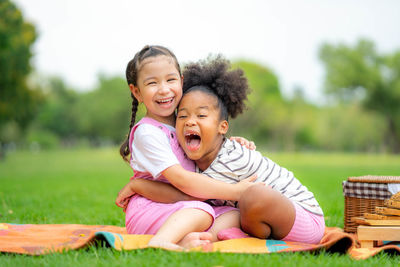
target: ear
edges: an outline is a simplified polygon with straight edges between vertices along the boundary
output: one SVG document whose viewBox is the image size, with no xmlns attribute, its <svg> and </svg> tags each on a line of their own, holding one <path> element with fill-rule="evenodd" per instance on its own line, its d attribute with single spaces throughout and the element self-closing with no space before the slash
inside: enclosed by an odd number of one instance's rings
<svg viewBox="0 0 400 267">
<path fill-rule="evenodd" d="M 225 120 L 224 120 L 220 122 L 218 128 L 218 133 L 224 135 L 226 134 L 229 128 L 229 123 Z"/>
<path fill-rule="evenodd" d="M 134 84 L 129 84 L 129 88 L 132 93 L 136 99 L 137 99 L 139 103 L 143 102 L 142 99 L 142 98 L 139 88 L 133 85 Z"/>
<path fill-rule="evenodd" d="M 184 77 L 185 76 L 181 75 L 181 87 L 183 87 Z"/>
</svg>

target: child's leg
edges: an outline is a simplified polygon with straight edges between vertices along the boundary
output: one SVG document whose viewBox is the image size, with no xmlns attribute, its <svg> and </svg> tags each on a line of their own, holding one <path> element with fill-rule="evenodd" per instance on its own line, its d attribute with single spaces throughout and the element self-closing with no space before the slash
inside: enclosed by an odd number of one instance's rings
<svg viewBox="0 0 400 267">
<path fill-rule="evenodd" d="M 290 231 L 294 223 L 296 215 L 296 211 L 292 202 L 286 197 L 277 191 L 263 185 L 256 185 L 247 189 L 243 194 L 239 201 L 241 226 L 243 230 L 253 236 L 265 239 L 269 237 L 276 239 L 283 239 Z"/>
<path fill-rule="evenodd" d="M 214 223 L 212 227 L 208 232 L 212 234 L 212 242 L 219 241 L 218 234 L 221 230 L 232 228 L 235 227 L 240 229 L 240 215 L 238 209 L 234 209 L 229 211 L 222 214 L 216 218 Z"/>
<path fill-rule="evenodd" d="M 324 234 L 325 227 L 325 223 L 323 215 L 317 215 L 307 211 L 298 204 L 294 203 L 296 211 L 296 218 L 293 226 L 288 235 L 281 240 L 288 241 L 292 241 L 313 244 L 319 244 Z"/>
<path fill-rule="evenodd" d="M 228 207 L 214 207 L 215 212 L 217 217 L 208 232 L 199 232 L 206 229 L 201 230 L 205 225 L 207 230 L 211 226 L 206 223 L 207 219 L 211 219 L 210 223 L 212 223 L 212 217 L 207 213 L 201 210 L 191 209 L 184 209 L 172 214 L 149 243 L 150 246 L 162 247 L 172 249 L 179 249 L 179 247 L 174 245 L 176 239 L 178 235 L 180 236 L 186 232 L 187 233 L 177 244 L 182 247 L 189 248 L 203 245 L 212 242 L 218 241 L 218 233 L 225 229 L 234 228 L 240 229 L 240 216 L 239 212 L 236 208 Z M 205 218 L 204 214 L 208 214 L 208 218 Z"/>
<path fill-rule="evenodd" d="M 190 247 L 200 245 L 203 243 L 208 243 L 212 237 L 207 233 L 192 233 L 193 232 L 202 232 L 207 230 L 213 224 L 213 216 L 203 210 L 194 208 L 185 208 L 175 212 L 170 216 L 168 218 L 149 242 L 149 246 L 153 246 L 170 248 L 179 248 L 178 246 L 174 247 L 173 244 L 178 244 L 184 247 Z"/>
</svg>

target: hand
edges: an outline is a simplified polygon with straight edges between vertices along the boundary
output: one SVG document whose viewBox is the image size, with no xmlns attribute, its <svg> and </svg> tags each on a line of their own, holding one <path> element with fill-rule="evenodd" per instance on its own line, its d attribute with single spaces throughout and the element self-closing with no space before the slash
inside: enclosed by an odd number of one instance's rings
<svg viewBox="0 0 400 267">
<path fill-rule="evenodd" d="M 265 185 L 265 183 L 263 182 L 255 182 L 256 178 L 257 180 L 257 176 L 256 174 L 248 178 L 242 180 L 238 183 L 236 185 L 238 192 L 238 199 L 239 199 L 244 191 L 250 187 L 254 185 L 256 185 L 260 184 Z"/>
<path fill-rule="evenodd" d="M 246 139 L 242 137 L 230 137 L 231 142 L 232 141 L 235 141 L 242 145 L 251 150 L 255 150 L 256 148 L 256 146 L 253 141 L 249 141 Z"/>
<path fill-rule="evenodd" d="M 135 193 L 132 189 L 131 187 L 132 181 L 127 184 L 120 190 L 116 199 L 115 204 L 119 207 L 123 208 L 124 212 L 125 211 L 128 205 L 130 199 Z"/>
</svg>

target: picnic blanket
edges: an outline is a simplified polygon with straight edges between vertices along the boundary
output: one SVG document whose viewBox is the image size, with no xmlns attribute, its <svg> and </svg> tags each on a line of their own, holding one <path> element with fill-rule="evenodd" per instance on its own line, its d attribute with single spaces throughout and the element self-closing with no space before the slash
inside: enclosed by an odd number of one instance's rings
<svg viewBox="0 0 400 267">
<path fill-rule="evenodd" d="M 128 235 L 124 227 L 101 225 L 57 224 L 22 224 L 0 223 L 0 252 L 7 253 L 14 253 L 36 255 L 45 254 L 86 247 L 94 244 L 97 240 L 102 241 L 111 247 L 119 251 L 124 250 L 145 249 L 152 235 Z M 265 253 L 276 253 L 302 251 L 318 252 L 324 250 L 330 253 L 335 253 L 348 254 L 355 259 L 365 259 L 383 251 L 400 255 L 400 243 L 395 244 L 389 243 L 382 243 L 381 246 L 372 248 L 359 248 L 355 235 L 343 232 L 342 229 L 334 227 L 327 227 L 324 236 L 319 244 L 315 245 L 295 242 L 287 242 L 279 240 L 267 240 L 255 238 L 241 238 L 215 242 L 203 247 L 195 248 L 189 251 L 217 252 L 226 253 L 246 253 L 250 254 Z"/>
</svg>

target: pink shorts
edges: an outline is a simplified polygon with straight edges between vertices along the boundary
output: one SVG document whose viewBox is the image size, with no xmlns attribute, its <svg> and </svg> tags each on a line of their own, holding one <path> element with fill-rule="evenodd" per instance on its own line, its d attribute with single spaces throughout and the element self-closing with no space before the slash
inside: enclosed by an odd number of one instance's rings
<svg viewBox="0 0 400 267">
<path fill-rule="evenodd" d="M 298 204 L 294 202 L 291 202 L 294 204 L 296 211 L 296 216 L 294 224 L 291 230 L 288 235 L 281 239 L 285 241 L 290 241 L 306 243 L 313 244 L 318 244 L 322 238 L 324 234 L 325 226 L 324 216 L 314 214 L 308 211 L 303 208 Z"/>
<path fill-rule="evenodd" d="M 125 220 L 127 232 L 130 234 L 155 234 L 163 224 L 169 216 L 179 210 L 187 208 L 194 208 L 202 210 L 206 212 L 212 216 L 214 221 L 219 216 L 231 210 L 236 210 L 235 208 L 227 206 L 221 206 L 215 207 L 201 201 L 180 201 L 175 203 L 169 204 L 155 202 L 141 196 L 137 195 L 131 198 L 126 211 L 126 220 Z"/>
</svg>

